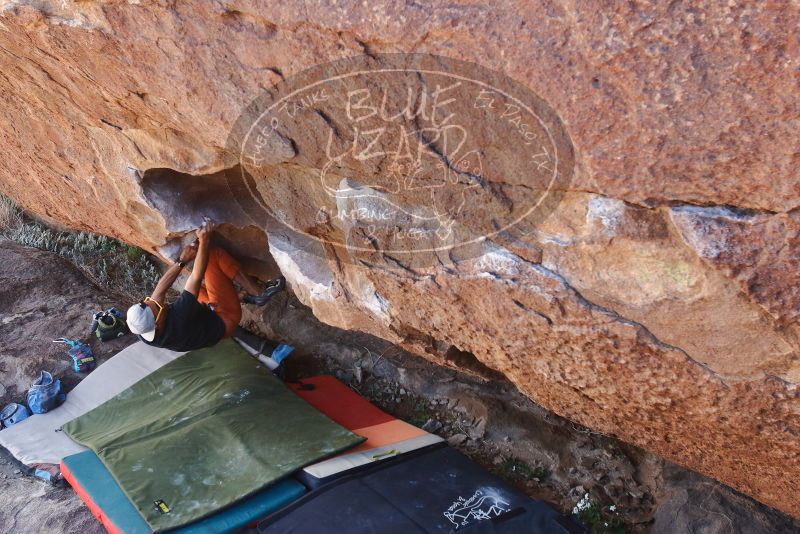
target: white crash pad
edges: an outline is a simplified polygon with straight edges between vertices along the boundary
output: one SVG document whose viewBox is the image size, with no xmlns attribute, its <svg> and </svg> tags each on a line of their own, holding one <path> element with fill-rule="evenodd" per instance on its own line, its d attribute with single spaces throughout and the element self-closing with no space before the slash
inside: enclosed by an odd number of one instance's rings
<svg viewBox="0 0 800 534">
<path fill-rule="evenodd" d="M 60 430 L 61 426 L 102 404 L 184 353 L 152 347 L 140 341 L 123 350 L 99 366 L 76 386 L 67 396 L 65 403 L 49 413 L 34 415 L 12 427 L 0 431 L 0 444 L 7 449 L 23 464 L 59 464 L 64 457 L 88 450 L 74 442 Z"/>
<path fill-rule="evenodd" d="M 316 479 L 322 480 L 328 477 L 336 475 L 367 464 L 397 456 L 436 444 L 442 443 L 445 439 L 433 434 L 427 434 L 419 437 L 372 449 L 340 455 L 306 467 L 303 471 Z"/>
</svg>

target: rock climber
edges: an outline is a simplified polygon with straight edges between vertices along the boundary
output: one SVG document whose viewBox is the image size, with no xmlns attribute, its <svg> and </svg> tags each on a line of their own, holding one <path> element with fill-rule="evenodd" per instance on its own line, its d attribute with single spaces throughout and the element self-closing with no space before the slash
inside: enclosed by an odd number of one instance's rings
<svg viewBox="0 0 800 534">
<path fill-rule="evenodd" d="M 268 283 L 265 290 L 261 291 L 256 283 L 241 271 L 241 265 L 225 249 L 209 246 L 215 225 L 212 221 L 206 220 L 205 225 L 196 232 L 197 240 L 182 250 L 178 261 L 165 272 L 151 295 L 130 307 L 127 313 L 127 322 L 129 329 L 147 344 L 182 352 L 213 346 L 223 339 L 232 336 L 242 318 L 242 310 L 235 282 L 249 295 L 244 298 L 244 302 L 263 306 L 274 294 L 285 288 L 285 280 L 281 277 Z M 194 260 L 191 274 L 179 298 L 169 306 L 165 303 L 167 291 L 174 283 L 184 268 Z"/>
</svg>

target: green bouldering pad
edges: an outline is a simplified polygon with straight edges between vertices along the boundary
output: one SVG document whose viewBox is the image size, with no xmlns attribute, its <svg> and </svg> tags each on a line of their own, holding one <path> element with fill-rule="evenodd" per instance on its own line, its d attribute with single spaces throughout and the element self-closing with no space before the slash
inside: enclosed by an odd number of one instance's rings
<svg viewBox="0 0 800 534">
<path fill-rule="evenodd" d="M 63 429 L 72 439 L 94 450 L 134 506 L 155 532 L 161 532 L 199 520 L 250 495 L 305 466 L 357 445 L 365 440 L 329 419 L 294 394 L 276 377 L 229 339 L 214 347 L 188 353 L 159 369 L 102 405 L 66 424 Z"/>
</svg>

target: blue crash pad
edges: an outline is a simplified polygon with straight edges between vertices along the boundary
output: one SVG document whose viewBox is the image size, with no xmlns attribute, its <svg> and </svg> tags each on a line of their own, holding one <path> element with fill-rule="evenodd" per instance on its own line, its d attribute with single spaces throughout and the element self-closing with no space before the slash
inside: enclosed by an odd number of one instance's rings
<svg viewBox="0 0 800 534">
<path fill-rule="evenodd" d="M 102 462 L 92 450 L 64 458 L 61 465 L 63 475 L 96 517 L 100 520 L 111 534 L 150 534 L 152 530 L 131 503 Z M 237 531 L 258 520 L 282 508 L 302 496 L 306 491 L 303 485 L 293 479 L 284 479 L 253 495 L 211 516 L 173 531 L 174 534 L 183 534 L 228 533 Z"/>
</svg>

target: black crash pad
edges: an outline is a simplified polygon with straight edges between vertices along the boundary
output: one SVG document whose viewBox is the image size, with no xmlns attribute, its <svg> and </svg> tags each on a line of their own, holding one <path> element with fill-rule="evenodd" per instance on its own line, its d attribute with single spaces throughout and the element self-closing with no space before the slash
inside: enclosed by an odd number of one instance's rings
<svg viewBox="0 0 800 534">
<path fill-rule="evenodd" d="M 570 518 L 559 513 L 543 502 L 534 500 L 512 488 L 453 449 L 445 447 L 398 460 L 356 476 L 348 477 L 314 492 L 287 508 L 263 521 L 257 529 L 260 534 L 312 533 L 389 534 L 462 532 L 466 534 L 502 533 L 561 534 L 581 533 L 585 530 Z"/>
</svg>

